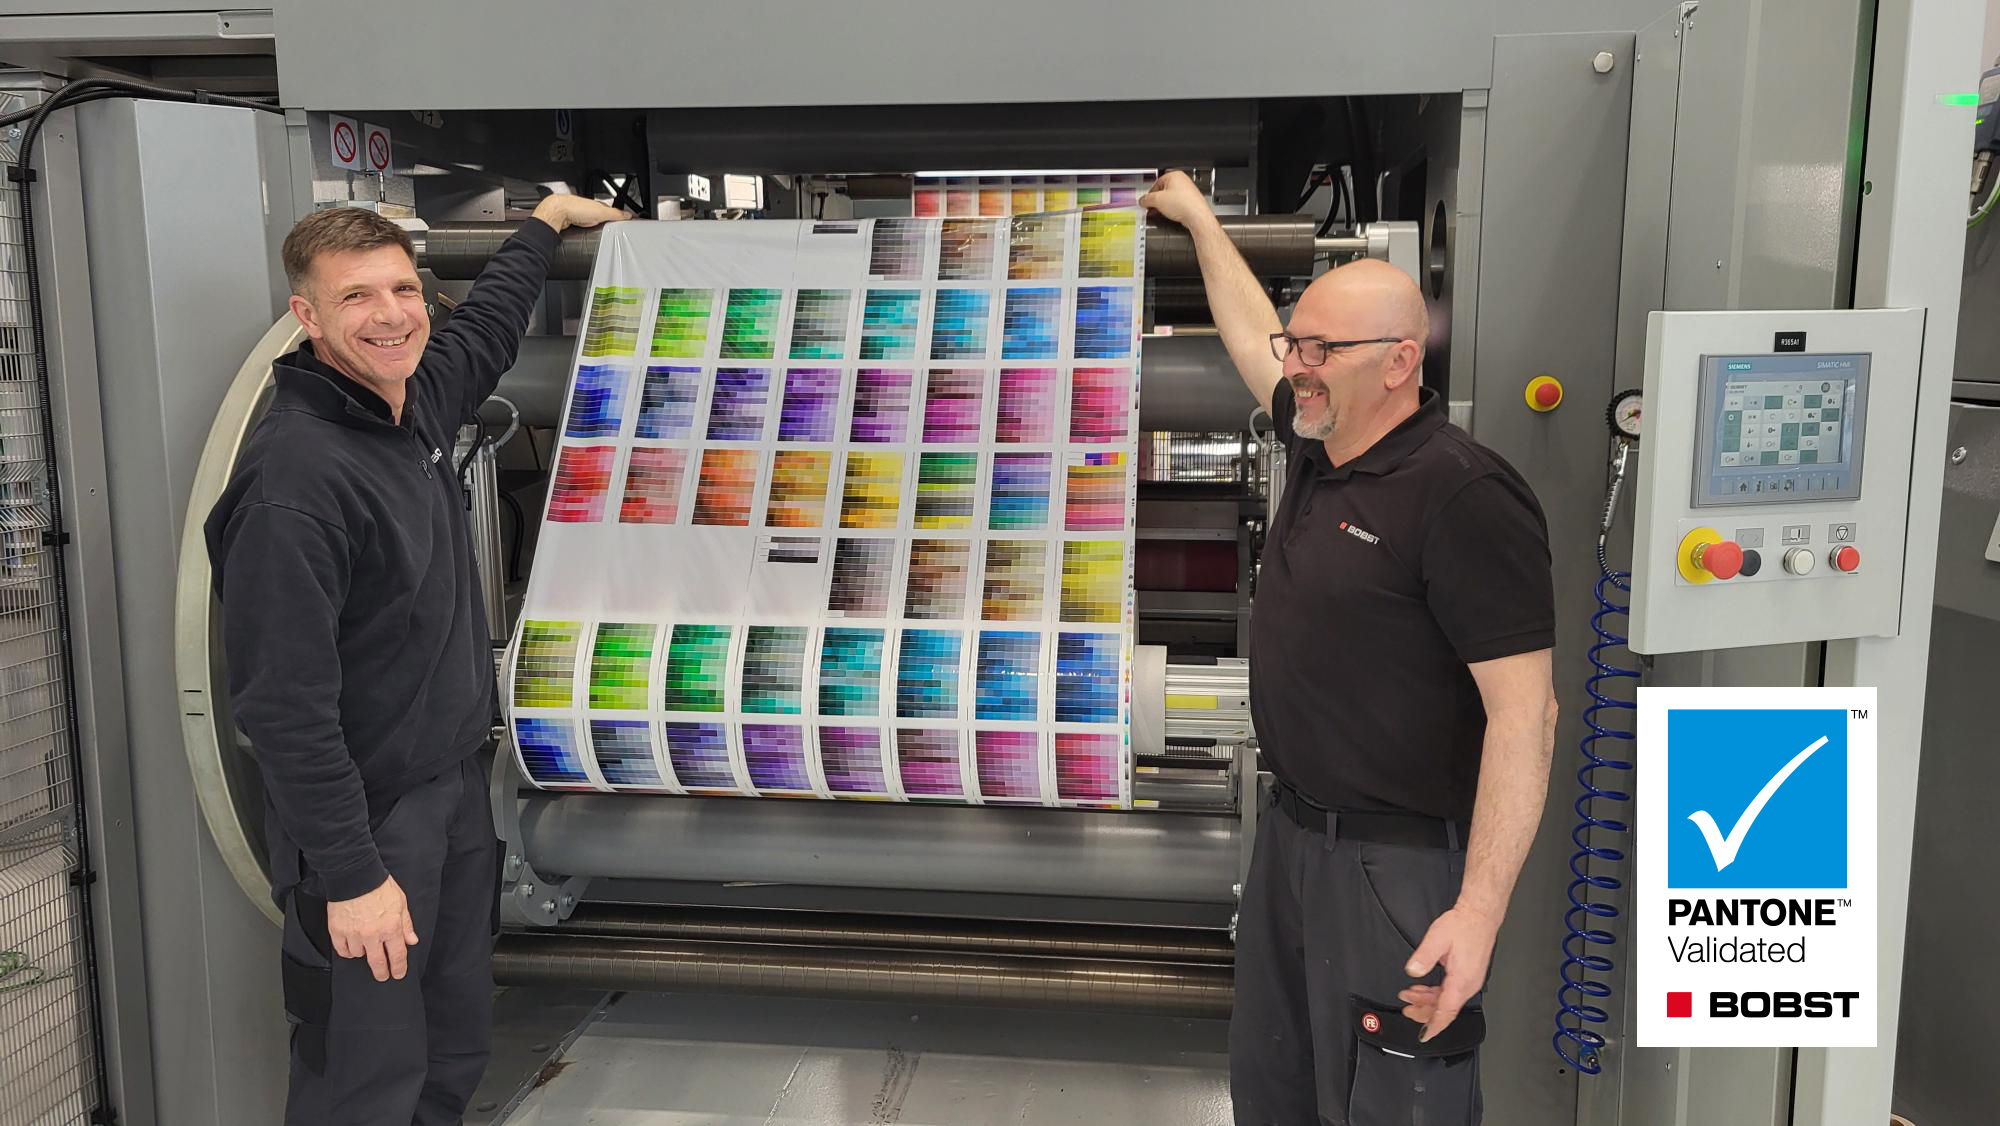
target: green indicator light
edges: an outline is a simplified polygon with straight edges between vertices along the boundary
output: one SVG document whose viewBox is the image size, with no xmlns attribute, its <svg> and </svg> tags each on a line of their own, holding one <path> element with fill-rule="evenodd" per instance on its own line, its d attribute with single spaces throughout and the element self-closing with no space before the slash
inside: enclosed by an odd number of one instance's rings
<svg viewBox="0 0 2000 1126">
<path fill-rule="evenodd" d="M 1980 103 L 1977 93 L 1967 93 L 1965 94 L 1952 94 L 1938 95 L 1936 99 L 1940 104 L 1951 106 L 1975 107 Z"/>
</svg>

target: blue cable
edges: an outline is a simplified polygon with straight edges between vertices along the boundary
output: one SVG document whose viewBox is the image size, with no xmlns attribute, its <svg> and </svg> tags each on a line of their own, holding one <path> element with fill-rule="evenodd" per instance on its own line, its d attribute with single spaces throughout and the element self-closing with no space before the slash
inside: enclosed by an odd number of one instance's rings
<svg viewBox="0 0 2000 1126">
<path fill-rule="evenodd" d="M 1613 681 L 1640 678 L 1638 670 L 1613 663 L 1607 652 L 1627 645 L 1627 638 L 1608 627 L 1607 619 L 1628 615 L 1630 573 L 1610 569 L 1601 537 L 1596 552 L 1602 575 L 1594 590 L 1599 607 L 1590 620 L 1596 639 L 1588 654 L 1595 671 L 1585 683 L 1591 702 L 1582 715 L 1588 732 L 1578 743 L 1584 762 L 1576 774 L 1582 792 L 1573 805 L 1579 820 L 1570 837 L 1577 848 L 1570 858 L 1569 908 L 1565 913 L 1566 935 L 1562 941 L 1563 958 L 1553 1048 L 1560 1057 L 1583 1074 L 1599 1075 L 1605 1036 L 1591 1027 L 1607 1022 L 1610 1014 L 1597 1003 L 1612 994 L 1611 986 L 1593 976 L 1609 973 L 1615 965 L 1607 953 L 1593 952 L 1592 948 L 1613 946 L 1618 939 L 1605 925 L 1620 914 L 1614 905 L 1589 900 L 1591 892 L 1614 892 L 1624 885 L 1619 877 L 1588 872 L 1590 862 L 1620 863 L 1626 855 L 1622 849 L 1591 841 L 1591 833 L 1629 833 L 1630 824 L 1605 815 L 1618 810 L 1600 810 L 1594 803 L 1629 802 L 1631 794 L 1598 783 L 1597 771 L 1632 771 L 1632 760 L 1610 756 L 1627 753 L 1634 738 L 1634 702 L 1606 694 Z"/>
</svg>

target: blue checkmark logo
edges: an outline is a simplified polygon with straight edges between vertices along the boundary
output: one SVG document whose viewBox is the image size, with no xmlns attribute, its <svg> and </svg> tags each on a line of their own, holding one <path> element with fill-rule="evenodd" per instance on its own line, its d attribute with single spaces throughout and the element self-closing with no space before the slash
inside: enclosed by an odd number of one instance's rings
<svg viewBox="0 0 2000 1126">
<path fill-rule="evenodd" d="M 1667 722 L 1668 884 L 1675 888 L 1839 888 L 1847 885 L 1847 712 L 1834 709 L 1670 709 Z"/>
</svg>

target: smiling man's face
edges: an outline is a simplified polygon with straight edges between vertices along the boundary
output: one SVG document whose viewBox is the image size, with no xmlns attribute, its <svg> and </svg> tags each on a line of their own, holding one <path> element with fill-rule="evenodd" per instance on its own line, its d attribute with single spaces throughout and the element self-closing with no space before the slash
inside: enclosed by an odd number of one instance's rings
<svg viewBox="0 0 2000 1126">
<path fill-rule="evenodd" d="M 414 263 L 400 246 L 391 245 L 362 250 L 333 251 L 314 259 L 302 295 L 292 296 L 291 307 L 313 340 L 318 358 L 378 393 L 405 382 L 415 370 L 429 336 L 430 320 Z"/>
</svg>

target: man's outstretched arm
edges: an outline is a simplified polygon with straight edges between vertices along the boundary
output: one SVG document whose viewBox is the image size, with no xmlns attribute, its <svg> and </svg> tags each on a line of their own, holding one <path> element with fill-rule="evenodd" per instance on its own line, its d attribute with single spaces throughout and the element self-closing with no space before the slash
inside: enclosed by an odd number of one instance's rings
<svg viewBox="0 0 2000 1126">
<path fill-rule="evenodd" d="M 1284 328 L 1266 291 L 1221 226 L 1204 196 L 1185 173 L 1174 170 L 1162 176 L 1140 203 L 1187 229 L 1194 242 L 1208 300 L 1216 327 L 1242 380 L 1261 407 L 1270 410 L 1272 394 L 1283 373 L 1283 365 L 1271 351 L 1270 336 Z"/>
<path fill-rule="evenodd" d="M 541 295 L 559 234 L 569 226 L 590 226 L 631 217 L 629 213 L 574 195 L 553 195 L 541 200 L 529 221 L 498 250 L 480 274 L 468 296 L 456 306 L 446 324 L 432 335 L 418 377 L 432 382 L 450 426 L 463 424 L 492 393 L 502 375 L 514 365 L 535 304 Z"/>
</svg>

